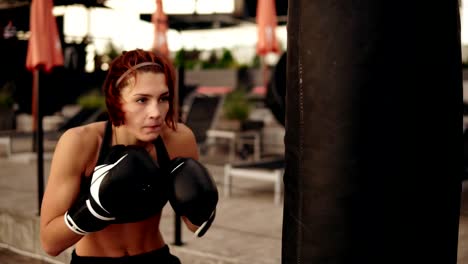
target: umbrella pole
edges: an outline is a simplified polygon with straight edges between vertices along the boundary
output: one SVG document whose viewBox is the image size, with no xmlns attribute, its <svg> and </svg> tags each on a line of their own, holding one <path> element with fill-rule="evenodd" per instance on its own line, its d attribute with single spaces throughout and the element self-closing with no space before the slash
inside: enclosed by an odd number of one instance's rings
<svg viewBox="0 0 468 264">
<path fill-rule="evenodd" d="M 43 166 L 43 134 L 42 119 L 42 115 L 40 111 L 40 104 L 39 81 L 39 76 L 40 74 L 39 69 L 35 68 L 33 72 L 33 95 L 35 95 L 33 99 L 34 107 L 33 111 L 34 115 L 35 128 L 34 132 L 35 148 L 37 155 L 37 171 L 38 193 L 38 215 L 40 215 L 41 210 L 41 206 L 43 195 L 44 190 L 43 171 L 44 173 Z"/>
</svg>

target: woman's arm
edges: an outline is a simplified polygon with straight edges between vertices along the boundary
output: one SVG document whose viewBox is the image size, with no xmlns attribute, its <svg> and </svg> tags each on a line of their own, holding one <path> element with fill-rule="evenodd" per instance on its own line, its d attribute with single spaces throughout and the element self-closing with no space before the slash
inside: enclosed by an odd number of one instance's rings
<svg viewBox="0 0 468 264">
<path fill-rule="evenodd" d="M 195 136 L 192 130 L 184 124 L 180 123 L 177 126 L 177 131 L 174 136 L 173 144 L 171 149 L 174 156 L 171 155 L 171 158 L 178 157 L 182 157 L 191 158 L 197 160 L 199 159 L 198 147 Z M 199 226 L 195 225 L 186 217 L 182 215 L 181 219 L 182 218 L 185 224 L 190 231 L 194 232 L 198 230 Z"/>
<path fill-rule="evenodd" d="M 66 225 L 64 221 L 64 214 L 71 206 L 78 195 L 80 190 L 81 177 L 85 173 L 86 167 L 91 159 L 96 147 L 83 128 L 72 128 L 64 133 L 59 140 L 55 149 L 46 188 L 41 206 L 40 227 L 40 236 L 42 246 L 46 253 L 50 255 L 55 256 L 79 241 L 83 237 L 71 231 Z"/>
</svg>

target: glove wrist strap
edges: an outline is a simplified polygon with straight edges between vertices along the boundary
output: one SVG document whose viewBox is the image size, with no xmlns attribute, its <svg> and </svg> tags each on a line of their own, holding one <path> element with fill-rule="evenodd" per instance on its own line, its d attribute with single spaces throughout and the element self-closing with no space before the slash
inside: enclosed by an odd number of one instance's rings
<svg viewBox="0 0 468 264">
<path fill-rule="evenodd" d="M 68 213 L 68 210 L 64 215 L 64 221 L 68 228 L 75 233 L 83 236 L 89 234 L 89 232 L 87 232 L 78 227 L 78 226 L 73 220 Z"/>
<path fill-rule="evenodd" d="M 213 222 L 215 218 L 216 212 L 216 208 L 212 213 L 208 220 L 206 221 L 195 231 L 195 235 L 198 237 L 202 237 L 208 230 Z"/>
</svg>

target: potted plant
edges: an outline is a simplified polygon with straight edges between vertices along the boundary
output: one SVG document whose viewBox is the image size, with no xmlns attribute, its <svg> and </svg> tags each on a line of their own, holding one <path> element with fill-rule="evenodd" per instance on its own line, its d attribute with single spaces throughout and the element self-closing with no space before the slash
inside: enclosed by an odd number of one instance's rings
<svg viewBox="0 0 468 264">
<path fill-rule="evenodd" d="M 231 130 L 241 130 L 242 127 L 242 123 L 246 121 L 249 117 L 252 107 L 251 103 L 249 100 L 247 92 L 243 89 L 236 89 L 226 95 L 223 106 L 223 110 L 224 122 L 222 122 L 222 129 Z"/>
<path fill-rule="evenodd" d="M 105 100 L 104 96 L 100 94 L 100 92 L 96 90 L 93 90 L 89 92 L 82 95 L 78 97 L 77 102 L 78 105 L 85 109 L 105 109 Z"/>
<path fill-rule="evenodd" d="M 91 91 L 82 95 L 77 98 L 77 104 L 82 107 L 81 115 L 87 118 L 81 121 L 85 123 L 88 122 L 107 120 L 107 115 L 105 101 L 105 97 L 97 90 L 91 90 Z"/>
</svg>

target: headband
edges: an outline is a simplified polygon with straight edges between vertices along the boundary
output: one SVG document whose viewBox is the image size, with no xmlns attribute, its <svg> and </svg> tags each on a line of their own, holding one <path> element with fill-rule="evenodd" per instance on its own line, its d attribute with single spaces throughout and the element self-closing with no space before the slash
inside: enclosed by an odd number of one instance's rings
<svg viewBox="0 0 468 264">
<path fill-rule="evenodd" d="M 147 66 L 157 66 L 162 68 L 163 67 L 159 64 L 154 62 L 144 62 L 135 65 L 130 68 L 121 75 L 116 82 L 116 87 L 118 87 L 118 86 L 123 79 L 129 74 L 134 71 L 142 67 Z"/>
</svg>

